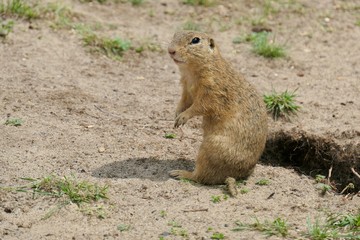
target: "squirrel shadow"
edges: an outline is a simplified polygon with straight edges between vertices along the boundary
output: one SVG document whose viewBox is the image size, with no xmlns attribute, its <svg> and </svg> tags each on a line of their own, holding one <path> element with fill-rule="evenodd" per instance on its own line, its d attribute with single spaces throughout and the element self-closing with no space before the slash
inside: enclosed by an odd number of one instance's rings
<svg viewBox="0 0 360 240">
<path fill-rule="evenodd" d="M 164 181 L 170 178 L 168 172 L 175 169 L 190 170 L 194 169 L 194 162 L 190 160 L 182 159 L 170 160 L 162 159 L 158 159 L 150 157 L 148 158 L 136 158 L 117 161 L 104 165 L 96 169 L 92 173 L 92 177 L 103 178 L 119 178 L 123 179 L 132 178 L 148 179 L 154 181 Z"/>
</svg>

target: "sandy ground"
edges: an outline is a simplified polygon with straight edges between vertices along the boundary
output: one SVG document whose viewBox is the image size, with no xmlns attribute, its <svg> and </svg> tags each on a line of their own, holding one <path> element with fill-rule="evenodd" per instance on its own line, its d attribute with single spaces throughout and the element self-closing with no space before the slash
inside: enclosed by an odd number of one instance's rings
<svg viewBox="0 0 360 240">
<path fill-rule="evenodd" d="M 360 204 L 360 195 L 349 197 L 332 193 L 321 196 L 310 173 L 274 161 L 270 164 L 260 163 L 245 185 L 249 193 L 215 203 L 211 202 L 212 196 L 224 196 L 224 186 L 203 186 L 168 178 L 168 170 L 183 168 L 192 169 L 201 139 L 200 119 L 193 119 L 180 129 L 173 130 L 173 118 L 176 104 L 180 97 L 179 71 L 166 52 L 166 47 L 172 36 L 188 20 L 199 23 L 203 31 L 209 32 L 219 44 L 224 56 L 264 94 L 274 89 L 278 92 L 297 89 L 297 98 L 302 110 L 292 122 L 269 120 L 270 135 L 282 131 L 289 133 L 302 132 L 315 137 L 326 138 L 341 149 L 355 149 L 345 161 L 360 172 L 360 119 L 360 27 L 354 24 L 360 18 L 358 1 L 322 1 L 298 0 L 291 4 L 275 5 L 281 10 L 269 14 L 265 23 L 275 37 L 277 43 L 284 43 L 289 57 L 271 61 L 255 55 L 249 43 L 233 44 L 232 38 L 252 32 L 252 22 L 264 15 L 260 1 L 221 1 L 214 7 L 196 7 L 185 5 L 178 1 L 148 1 L 136 7 L 128 3 L 82 3 L 75 1 L 59 1 L 70 8 L 77 16 L 74 21 L 101 26 L 96 33 L 102 36 L 127 38 L 135 45 L 145 41 L 158 44 L 164 51 L 145 51 L 140 54 L 132 50 L 126 53 L 120 62 L 99 54 L 90 53 L 88 48 L 83 46 L 79 33 L 72 29 L 54 29 L 50 27 L 53 19 L 47 18 L 31 21 L 17 19 L 13 31 L 0 45 L 0 187 L 14 187 L 26 184 L 23 177 L 40 178 L 54 174 L 60 176 L 74 175 L 79 179 L 102 185 L 109 185 L 109 199 L 101 203 L 106 213 L 104 220 L 83 214 L 75 204 L 67 205 L 47 219 L 41 219 L 59 203 L 56 199 L 0 189 L 0 239 L 158 239 L 162 236 L 166 239 L 208 239 L 216 232 L 223 233 L 227 239 L 267 239 L 263 233 L 255 231 L 234 232 L 235 222 L 253 223 L 255 218 L 272 221 L 281 216 L 290 226 L 288 239 L 304 239 L 307 219 L 324 218 L 327 212 L 338 213 L 358 213 Z M 23 126 L 16 127 L 3 124 L 9 118 L 22 118 Z M 170 229 L 184 230 L 188 236 L 176 236 Z M 262 187 L 254 183 L 261 179 L 268 179 L 270 184 Z M 347 168 L 344 181 L 357 178 Z M 176 139 L 165 139 L 165 133 L 176 133 Z M 326 175 L 329 169 L 311 169 Z M 119 231 L 119 225 L 130 226 L 127 231 Z M 174 221 L 182 227 L 171 226 Z M 274 235 L 268 239 L 282 239 Z"/>
</svg>

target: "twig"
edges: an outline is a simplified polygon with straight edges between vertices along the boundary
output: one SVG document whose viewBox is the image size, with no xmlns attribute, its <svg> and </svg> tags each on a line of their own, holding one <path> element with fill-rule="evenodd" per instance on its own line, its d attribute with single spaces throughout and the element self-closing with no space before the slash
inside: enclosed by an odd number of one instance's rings
<svg viewBox="0 0 360 240">
<path fill-rule="evenodd" d="M 183 212 L 195 212 L 208 211 L 208 208 L 204 208 L 202 209 L 197 209 L 183 210 Z"/>
<path fill-rule="evenodd" d="M 360 174 L 356 172 L 354 168 L 352 167 L 350 168 L 351 170 L 354 174 L 355 175 L 360 179 Z"/>
<path fill-rule="evenodd" d="M 109 112 L 102 109 L 96 105 L 94 105 L 95 108 L 104 113 L 113 117 L 120 118 L 122 118 L 122 116 Z"/>
<path fill-rule="evenodd" d="M 331 181 L 330 180 L 332 173 L 333 166 L 331 166 L 328 172 L 328 180 L 327 178 L 328 182 L 328 185 L 331 185 Z"/>
</svg>

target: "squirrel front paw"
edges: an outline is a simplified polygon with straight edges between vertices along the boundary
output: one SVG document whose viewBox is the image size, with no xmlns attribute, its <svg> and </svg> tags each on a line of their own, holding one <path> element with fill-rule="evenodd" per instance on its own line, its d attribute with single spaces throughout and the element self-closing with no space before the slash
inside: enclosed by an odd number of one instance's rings
<svg viewBox="0 0 360 240">
<path fill-rule="evenodd" d="M 177 128 L 180 126 L 184 125 L 190 118 L 189 114 L 187 112 L 183 112 L 176 116 L 174 127 Z"/>
</svg>

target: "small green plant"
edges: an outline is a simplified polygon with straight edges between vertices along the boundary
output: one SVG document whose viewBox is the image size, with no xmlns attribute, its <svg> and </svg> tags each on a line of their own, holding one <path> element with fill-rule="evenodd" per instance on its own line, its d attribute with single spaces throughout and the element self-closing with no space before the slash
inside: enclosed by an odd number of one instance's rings
<svg viewBox="0 0 360 240">
<path fill-rule="evenodd" d="M 306 235 L 305 236 L 315 240 L 336 239 L 360 239 L 360 211 L 356 214 L 335 214 L 331 213 L 327 214 L 326 220 L 321 222 L 317 217 L 313 223 L 307 218 L 307 232 L 303 234 Z"/>
<path fill-rule="evenodd" d="M 80 211 L 86 215 L 91 216 L 95 216 L 100 219 L 105 219 L 107 214 L 106 213 L 106 208 L 102 205 L 98 205 L 96 206 L 89 206 L 81 207 Z"/>
<path fill-rule="evenodd" d="M 291 115 L 296 115 L 300 108 L 295 102 L 295 98 L 296 96 L 295 94 L 296 90 L 290 93 L 288 90 L 280 94 L 273 90 L 273 92 L 272 93 L 268 95 L 264 95 L 264 101 L 266 105 L 266 107 L 268 111 L 272 116 L 274 120 L 276 120 L 280 117 L 284 117 L 289 120 Z"/>
<path fill-rule="evenodd" d="M 23 124 L 23 120 L 19 118 L 10 118 L 12 119 L 7 119 L 4 124 L 6 125 L 13 126 L 21 126 Z"/>
<path fill-rule="evenodd" d="M 239 36 L 238 36 L 234 38 L 233 37 L 232 43 L 237 44 L 239 44 L 243 42 L 243 38 Z"/>
<path fill-rule="evenodd" d="M 360 19 L 356 21 L 355 24 L 355 25 L 360 27 Z"/>
<path fill-rule="evenodd" d="M 28 5 L 25 1 L 21 0 L 7 0 L 5 3 L 5 0 L 0 2 L 0 15 L 9 16 L 21 17 L 22 18 L 31 19 L 38 18 L 39 16 L 39 11 L 36 7 Z"/>
<path fill-rule="evenodd" d="M 121 232 L 128 231 L 130 229 L 130 225 L 123 224 L 119 224 L 117 227 L 117 229 Z"/>
<path fill-rule="evenodd" d="M 197 24 L 191 21 L 186 21 L 183 25 L 183 27 L 182 25 L 183 30 L 196 31 L 200 31 L 201 29 L 201 27 Z"/>
<path fill-rule="evenodd" d="M 28 178 L 21 178 L 24 180 L 30 182 L 30 184 L 16 188 L 16 191 L 21 192 L 27 192 L 31 191 L 34 199 L 37 196 L 48 196 L 60 199 L 60 201 L 55 208 L 51 209 L 42 219 L 46 219 L 52 216 L 56 212 L 65 206 L 71 203 L 78 205 L 80 211 L 87 215 L 95 215 L 99 218 L 105 218 L 106 214 L 104 206 L 92 206 L 93 203 L 107 198 L 107 194 L 108 186 L 101 186 L 84 181 L 78 181 L 74 176 L 62 178 L 52 175 L 40 179 Z"/>
<path fill-rule="evenodd" d="M 255 39 L 256 35 L 255 33 L 250 33 L 252 34 L 247 34 L 242 36 L 238 36 L 234 38 L 232 42 L 235 44 L 238 44 L 246 42 L 251 42 Z"/>
<path fill-rule="evenodd" d="M 51 28 L 56 29 L 71 29 L 75 26 L 72 20 L 73 15 L 74 15 L 71 10 L 67 7 L 58 3 L 49 3 L 43 11 L 49 18 L 53 19 L 53 20 L 50 25 Z"/>
<path fill-rule="evenodd" d="M 168 221 L 168 226 L 179 228 L 183 227 L 180 225 L 182 224 L 180 224 L 175 221 L 170 221 L 169 223 Z"/>
<path fill-rule="evenodd" d="M 33 192 L 33 195 L 47 195 L 55 197 L 61 197 L 65 196 L 73 203 L 79 205 L 83 203 L 88 203 L 93 201 L 97 201 L 101 199 L 107 199 L 107 192 L 108 186 L 99 186 L 96 184 L 92 184 L 85 181 L 78 181 L 73 177 L 67 177 L 61 178 L 51 175 L 41 179 L 23 178 L 23 179 L 31 182 L 30 188 Z M 20 190 L 30 190 L 26 187 Z"/>
<path fill-rule="evenodd" d="M 89 2 L 93 2 L 96 1 L 101 4 L 105 3 L 108 1 L 106 0 L 80 0 L 81 3 Z"/>
<path fill-rule="evenodd" d="M 163 218 L 165 218 L 167 214 L 165 210 L 161 210 L 160 212 L 160 216 Z"/>
<path fill-rule="evenodd" d="M 183 229 L 181 225 L 175 221 L 172 221 L 168 223 L 168 226 L 172 226 L 171 227 L 170 233 L 175 236 L 177 236 L 188 237 L 188 233 L 187 230 Z"/>
<path fill-rule="evenodd" d="M 252 41 L 253 52 L 257 54 L 266 58 L 272 58 L 270 59 L 276 58 L 283 57 L 286 55 L 283 47 L 279 45 L 272 43 L 269 42 L 268 37 L 269 34 L 266 32 L 259 32 L 254 35 L 254 39 Z"/>
<path fill-rule="evenodd" d="M 240 191 L 241 194 L 245 194 L 249 192 L 250 190 L 246 188 L 241 188 Z"/>
<path fill-rule="evenodd" d="M 271 0 L 266 0 L 264 1 L 263 2 L 263 15 L 267 17 L 271 15 L 279 12 L 280 11 L 273 6 L 273 1 Z"/>
<path fill-rule="evenodd" d="M 138 53 L 141 53 L 147 50 L 151 52 L 163 52 L 162 46 L 157 43 L 155 43 L 147 39 L 146 39 L 141 42 L 139 46 L 135 47 L 135 51 Z"/>
<path fill-rule="evenodd" d="M 221 196 L 217 195 L 213 195 L 215 196 L 211 196 L 211 202 L 215 203 L 219 203 L 221 200 Z"/>
<path fill-rule="evenodd" d="M 216 232 L 215 234 L 214 232 L 210 238 L 213 239 L 220 240 L 221 239 L 225 239 L 225 235 L 222 233 Z"/>
<path fill-rule="evenodd" d="M 6 21 L 2 22 L 0 20 L 0 37 L 4 37 L 3 38 L 7 37 L 8 34 L 13 31 L 14 21 L 10 21 L 4 22 Z"/>
<path fill-rule="evenodd" d="M 315 181 L 318 183 L 324 183 L 326 179 L 327 178 L 323 175 L 318 174 L 318 175 L 315 176 Z"/>
<path fill-rule="evenodd" d="M 165 136 L 165 138 L 169 139 L 173 139 L 176 138 L 176 134 L 172 133 L 166 133 Z"/>
<path fill-rule="evenodd" d="M 267 220 L 262 223 L 256 218 L 254 223 L 250 224 L 245 224 L 240 222 L 236 222 L 234 223 L 238 226 L 232 230 L 235 231 L 252 230 L 256 230 L 264 233 L 268 236 L 273 236 L 273 235 L 285 237 L 288 235 L 288 226 L 285 220 L 281 219 L 282 218 L 277 218 L 273 221 L 272 222 L 268 221 Z"/>
<path fill-rule="evenodd" d="M 171 235 L 176 236 L 188 237 L 188 233 L 186 229 L 181 228 L 177 228 L 173 227 L 170 231 Z"/>
<path fill-rule="evenodd" d="M 211 196 L 211 202 L 216 203 L 218 203 L 222 201 L 223 200 L 228 200 L 229 196 L 230 195 L 224 194 L 223 196 L 217 195 L 215 195 Z"/>
<path fill-rule="evenodd" d="M 252 26 L 256 27 L 261 26 L 267 25 L 266 24 L 267 21 L 266 18 L 262 17 L 254 17 L 256 18 L 252 18 L 250 21 Z"/>
<path fill-rule="evenodd" d="M 132 5 L 135 6 L 141 5 L 144 1 L 145 0 L 129 0 L 129 3 L 130 1 Z"/>
<path fill-rule="evenodd" d="M 309 219 L 307 219 L 307 233 L 305 233 L 305 237 L 306 236 L 313 240 L 320 240 L 333 239 L 337 237 L 338 236 L 338 232 L 337 231 L 326 226 L 320 224 L 318 219 L 316 219 L 313 225 Z"/>
<path fill-rule="evenodd" d="M 83 38 L 83 40 L 86 46 L 89 46 L 93 48 L 93 50 L 102 52 L 103 53 L 107 56 L 115 59 L 120 60 L 123 55 L 125 51 L 129 50 L 131 46 L 131 42 L 120 38 L 115 38 L 113 39 L 100 37 L 91 31 L 87 30 L 83 30 L 81 31 Z"/>
<path fill-rule="evenodd" d="M 216 4 L 216 0 L 183 0 L 183 3 L 187 5 L 191 5 L 196 6 L 196 5 L 209 7 L 210 6 L 212 6 Z"/>
<path fill-rule="evenodd" d="M 330 185 L 322 183 L 318 183 L 316 187 L 316 188 L 320 190 L 322 195 L 325 195 L 326 193 L 331 191 L 332 189 L 332 187 Z"/>
<path fill-rule="evenodd" d="M 269 185 L 270 181 L 267 179 L 261 179 L 254 184 L 262 186 L 265 185 Z"/>
<path fill-rule="evenodd" d="M 330 227 L 331 226 L 333 228 L 341 228 L 346 231 L 355 231 L 359 230 L 360 232 L 360 212 L 358 212 L 358 214 L 332 214 L 328 214 L 327 221 Z"/>
</svg>

